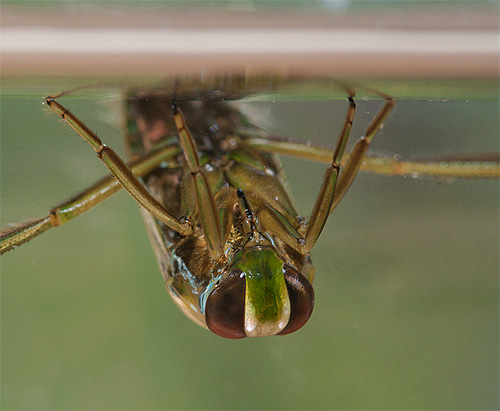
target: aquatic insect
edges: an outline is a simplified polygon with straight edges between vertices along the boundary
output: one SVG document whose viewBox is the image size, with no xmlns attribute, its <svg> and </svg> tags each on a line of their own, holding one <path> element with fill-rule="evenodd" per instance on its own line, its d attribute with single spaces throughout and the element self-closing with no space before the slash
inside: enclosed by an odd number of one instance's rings
<svg viewBox="0 0 500 411">
<path fill-rule="evenodd" d="M 347 88 L 348 106 L 343 128 L 334 151 L 299 142 L 267 136 L 247 122 L 239 112 L 226 103 L 234 96 L 223 87 L 196 93 L 173 87 L 165 90 L 143 90 L 130 92 L 127 98 L 127 144 L 132 162 L 128 166 L 74 115 L 58 102 L 62 94 L 48 97 L 45 102 L 91 145 L 116 178 L 106 178 L 51 211 L 49 216 L 2 230 L 0 248 L 2 252 L 19 245 L 48 229 L 63 224 L 102 201 L 123 186 L 144 209 L 143 216 L 168 289 L 177 304 L 188 317 L 219 335 L 230 338 L 286 334 L 301 328 L 312 314 L 314 294 L 311 284 L 315 273 L 308 253 L 316 242 L 329 215 L 347 192 L 362 164 L 392 174 L 429 173 L 460 176 L 485 176 L 498 173 L 498 167 L 477 163 L 407 163 L 389 159 L 366 157 L 369 144 L 395 105 L 394 99 L 386 96 L 380 110 L 350 154 L 344 153 L 355 113 L 354 93 Z M 288 154 L 329 163 L 315 204 L 309 219 L 301 218 L 294 209 L 276 154 Z"/>
</svg>

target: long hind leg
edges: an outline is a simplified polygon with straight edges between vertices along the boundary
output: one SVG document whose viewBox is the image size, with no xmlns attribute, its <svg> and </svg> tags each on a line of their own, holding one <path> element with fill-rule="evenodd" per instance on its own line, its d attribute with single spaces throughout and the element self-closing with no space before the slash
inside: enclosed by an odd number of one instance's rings
<svg viewBox="0 0 500 411">
<path fill-rule="evenodd" d="M 17 223 L 11 224 L 0 229 L 0 255 L 40 235 L 49 229 L 57 227 L 75 218 L 96 206 L 122 188 L 118 180 L 108 175 L 91 186 L 67 200 L 52 208 L 47 216 L 43 218 L 32 219 Z M 180 152 L 180 147 L 176 146 L 165 146 L 130 164 L 129 167 L 136 177 L 140 177 L 149 173 L 157 167 L 162 162 Z"/>
</svg>

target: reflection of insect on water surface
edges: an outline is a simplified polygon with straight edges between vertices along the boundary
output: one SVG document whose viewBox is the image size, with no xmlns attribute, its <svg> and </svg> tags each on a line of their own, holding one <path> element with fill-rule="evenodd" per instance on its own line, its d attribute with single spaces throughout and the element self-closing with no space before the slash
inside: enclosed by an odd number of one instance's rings
<svg viewBox="0 0 500 411">
<path fill-rule="evenodd" d="M 171 90 L 158 92 L 144 91 L 132 94 L 128 100 L 128 147 L 134 161 L 131 167 L 135 174 L 142 176 L 148 191 L 144 190 L 112 151 L 102 149 L 102 143 L 78 120 L 51 97 L 46 102 L 80 133 L 94 148 L 136 199 L 149 211 L 143 213 L 168 288 L 176 302 L 189 317 L 220 335 L 235 338 L 289 333 L 301 327 L 311 315 L 314 299 L 311 284 L 314 274 L 308 252 L 314 245 L 329 214 L 342 198 L 354 179 L 370 141 L 392 109 L 394 102 L 388 98 L 350 155 L 337 183 L 338 166 L 343 155 L 355 109 L 353 101 L 348 106 L 345 124 L 325 175 L 315 206 L 308 221 L 299 218 L 291 202 L 275 153 L 281 153 L 328 162 L 332 157 L 332 151 L 296 142 L 267 137 L 246 122 L 239 113 L 223 102 L 232 96 L 224 92 L 207 92 L 194 101 L 179 89 L 174 100 Z M 5 230 L 2 248 L 18 245 L 52 226 L 65 222 L 98 203 L 118 189 L 118 182 L 108 178 L 75 197 L 46 219 L 19 226 L 14 230 Z M 370 159 L 366 165 L 382 172 L 398 174 L 415 172 L 437 174 L 442 170 L 450 170 L 451 164 L 404 163 L 381 159 Z M 479 175 L 493 171 L 485 165 L 455 164 L 456 174 Z"/>
</svg>

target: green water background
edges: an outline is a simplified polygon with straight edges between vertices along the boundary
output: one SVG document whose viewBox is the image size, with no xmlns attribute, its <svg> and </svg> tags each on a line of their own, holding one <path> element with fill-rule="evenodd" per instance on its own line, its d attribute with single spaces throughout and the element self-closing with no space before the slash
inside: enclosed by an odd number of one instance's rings
<svg viewBox="0 0 500 411">
<path fill-rule="evenodd" d="M 312 318 L 302 330 L 289 336 L 235 341 L 224 340 L 191 323 L 177 309 L 166 292 L 136 204 L 125 193 L 119 193 L 98 208 L 8 254 L 1 258 L 1 400 L 3 409 L 493 409 L 498 408 L 499 320 L 499 181 L 473 181 L 389 177 L 361 174 L 330 220 L 312 254 L 317 271 L 315 283 L 316 305 Z M 40 98 L 5 96 L 1 102 L 1 224 L 46 214 L 51 206 L 85 187 L 107 172 L 90 148 L 54 115 L 45 113 Z M 402 100 L 374 142 L 373 151 L 407 158 L 440 153 L 499 150 L 499 101 L 490 98 L 483 100 L 434 101 Z M 248 102 L 246 107 L 269 132 L 327 142 L 337 137 L 346 108 L 345 101 Z M 111 146 L 123 153 L 120 123 L 110 115 L 109 105 L 120 107 L 120 98 L 101 100 L 69 98 L 66 103 Z M 299 210 L 306 215 L 311 210 L 325 166 L 288 159 L 284 161 Z M 377 101 L 359 101 L 353 136 L 359 137 L 381 103 Z M 56 91 L 47 83 L 45 94 Z"/>
</svg>

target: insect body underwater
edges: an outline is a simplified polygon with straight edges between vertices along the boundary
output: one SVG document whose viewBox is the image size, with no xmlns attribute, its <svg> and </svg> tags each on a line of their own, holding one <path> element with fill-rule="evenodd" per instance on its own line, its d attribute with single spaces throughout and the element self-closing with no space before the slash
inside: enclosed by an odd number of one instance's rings
<svg viewBox="0 0 500 411">
<path fill-rule="evenodd" d="M 227 102 L 239 96 L 233 92 L 239 86 L 217 84 L 206 86 L 203 90 L 183 89 L 181 84 L 162 89 L 131 91 L 127 96 L 127 145 L 132 162 L 128 166 L 74 115 L 58 102 L 64 93 L 46 98 L 46 104 L 92 146 L 114 177 L 107 177 L 52 210 L 46 218 L 26 222 L 2 229 L 0 240 L 0 252 L 8 251 L 51 228 L 61 225 L 101 202 L 123 186 L 142 207 L 142 213 L 167 287 L 175 302 L 190 319 L 223 337 L 234 338 L 288 334 L 302 327 L 310 317 L 314 304 L 314 271 L 309 252 L 316 242 L 329 215 L 339 203 L 353 182 L 360 166 L 386 174 L 412 174 L 449 175 L 471 177 L 498 177 L 498 163 L 475 162 L 413 163 L 365 156 L 370 143 L 394 107 L 395 101 L 386 95 L 380 109 L 350 153 L 345 153 L 355 112 L 354 92 L 345 87 L 348 98 L 347 113 L 335 150 L 266 135 L 250 123 Z M 284 154 L 329 163 L 309 219 L 301 218 L 295 209 L 276 154 Z"/>
</svg>

